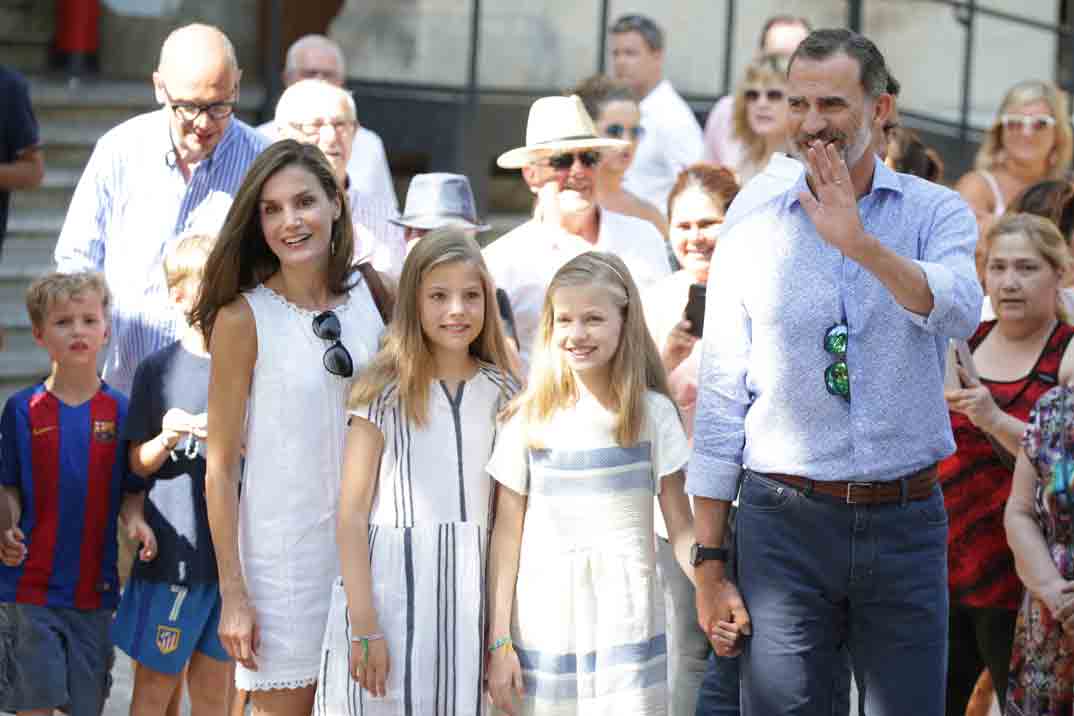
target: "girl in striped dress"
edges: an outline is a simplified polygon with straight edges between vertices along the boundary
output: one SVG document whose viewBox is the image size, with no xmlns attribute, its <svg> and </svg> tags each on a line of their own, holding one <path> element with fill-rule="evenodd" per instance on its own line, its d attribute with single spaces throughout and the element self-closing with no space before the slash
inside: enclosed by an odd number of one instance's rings
<svg viewBox="0 0 1074 716">
<path fill-rule="evenodd" d="M 485 567 L 492 489 L 485 467 L 496 438 L 496 416 L 518 389 L 510 372 L 493 284 L 475 241 L 456 228 L 433 231 L 414 246 L 404 264 L 394 317 L 380 351 L 352 389 L 337 530 L 342 576 L 333 589 L 314 715 L 463 715 L 483 713 Z"/>
<path fill-rule="evenodd" d="M 490 551 L 489 596 L 489 694 L 496 707 L 512 714 L 661 715 L 667 712 L 665 612 L 655 564 L 653 496 L 657 494 L 674 550 L 682 567 L 692 579 L 688 555 L 694 537 L 682 471 L 690 454 L 681 421 L 669 394 L 659 354 L 645 326 L 638 291 L 623 261 L 609 253 L 587 252 L 564 265 L 554 277 L 546 294 L 528 388 L 509 408 L 488 469 L 497 483 L 496 519 Z"/>
</svg>

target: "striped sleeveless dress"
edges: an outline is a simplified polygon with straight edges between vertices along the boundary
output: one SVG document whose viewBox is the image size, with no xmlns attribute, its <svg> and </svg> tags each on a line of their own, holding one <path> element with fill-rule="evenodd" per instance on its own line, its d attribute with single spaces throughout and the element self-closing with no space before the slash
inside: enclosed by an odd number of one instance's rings
<svg viewBox="0 0 1074 716">
<path fill-rule="evenodd" d="M 511 635 L 521 664 L 525 692 L 519 714 L 638 716 L 663 715 L 667 709 L 665 611 L 655 564 L 653 496 L 659 492 L 660 478 L 684 468 L 690 453 L 676 408 L 667 397 L 650 392 L 646 397 L 646 420 L 638 443 L 631 446 L 617 446 L 612 433 L 615 417 L 592 398 L 582 397 L 574 407 L 557 412 L 547 424 L 526 427 L 517 414 L 504 427 L 488 470 L 495 480 L 528 498 L 523 529 Z"/>
</svg>

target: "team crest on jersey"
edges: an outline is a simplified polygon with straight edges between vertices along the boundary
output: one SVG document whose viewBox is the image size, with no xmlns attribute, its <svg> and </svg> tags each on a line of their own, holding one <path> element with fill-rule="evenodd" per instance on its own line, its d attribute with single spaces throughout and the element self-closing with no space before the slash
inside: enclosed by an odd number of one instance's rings
<svg viewBox="0 0 1074 716">
<path fill-rule="evenodd" d="M 98 442 L 109 443 L 114 441 L 116 437 L 116 429 L 114 421 L 106 420 L 95 420 L 93 423 L 93 432 L 94 440 Z"/>
<path fill-rule="evenodd" d="M 158 625 L 156 635 L 156 644 L 159 651 L 163 654 L 169 654 L 177 650 L 180 644 L 181 630 L 176 628 Z"/>
</svg>

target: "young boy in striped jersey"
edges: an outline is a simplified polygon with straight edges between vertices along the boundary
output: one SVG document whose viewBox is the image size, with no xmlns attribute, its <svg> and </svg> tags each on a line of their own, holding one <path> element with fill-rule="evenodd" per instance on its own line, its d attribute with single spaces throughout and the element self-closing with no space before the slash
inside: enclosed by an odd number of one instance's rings
<svg viewBox="0 0 1074 716">
<path fill-rule="evenodd" d="M 108 629 L 118 598 L 116 521 L 122 507 L 131 535 L 143 544 L 143 560 L 155 550 L 155 537 L 140 514 L 137 492 L 145 488 L 127 469 L 126 446 L 119 436 L 127 411 L 127 398 L 102 382 L 97 373 L 97 355 L 108 339 L 109 290 L 100 274 L 86 272 L 74 274 L 50 274 L 34 282 L 26 294 L 34 340 L 49 352 L 53 367 L 45 381 L 9 397 L 0 419 L 0 492 L 12 524 L 0 534 L 0 710 L 47 715 L 61 707 L 72 716 L 98 716 L 108 694 L 113 654 Z"/>
</svg>

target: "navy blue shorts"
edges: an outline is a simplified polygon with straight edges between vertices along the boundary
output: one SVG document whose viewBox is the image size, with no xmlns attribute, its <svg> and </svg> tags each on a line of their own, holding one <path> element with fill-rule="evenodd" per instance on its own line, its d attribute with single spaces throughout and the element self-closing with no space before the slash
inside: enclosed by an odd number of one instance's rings
<svg viewBox="0 0 1074 716">
<path fill-rule="evenodd" d="M 108 633 L 112 610 L 86 610 L 7 603 L 0 605 L 0 712 L 52 708 L 62 708 L 72 716 L 99 716 L 109 692 L 114 654 Z"/>
<path fill-rule="evenodd" d="M 217 584 L 174 585 L 137 579 L 132 577 L 126 585 L 112 627 L 112 641 L 135 661 L 155 671 L 167 674 L 178 674 L 189 661 L 195 650 L 221 661 L 230 660 L 220 641 L 218 635 L 221 601 Z"/>
</svg>

